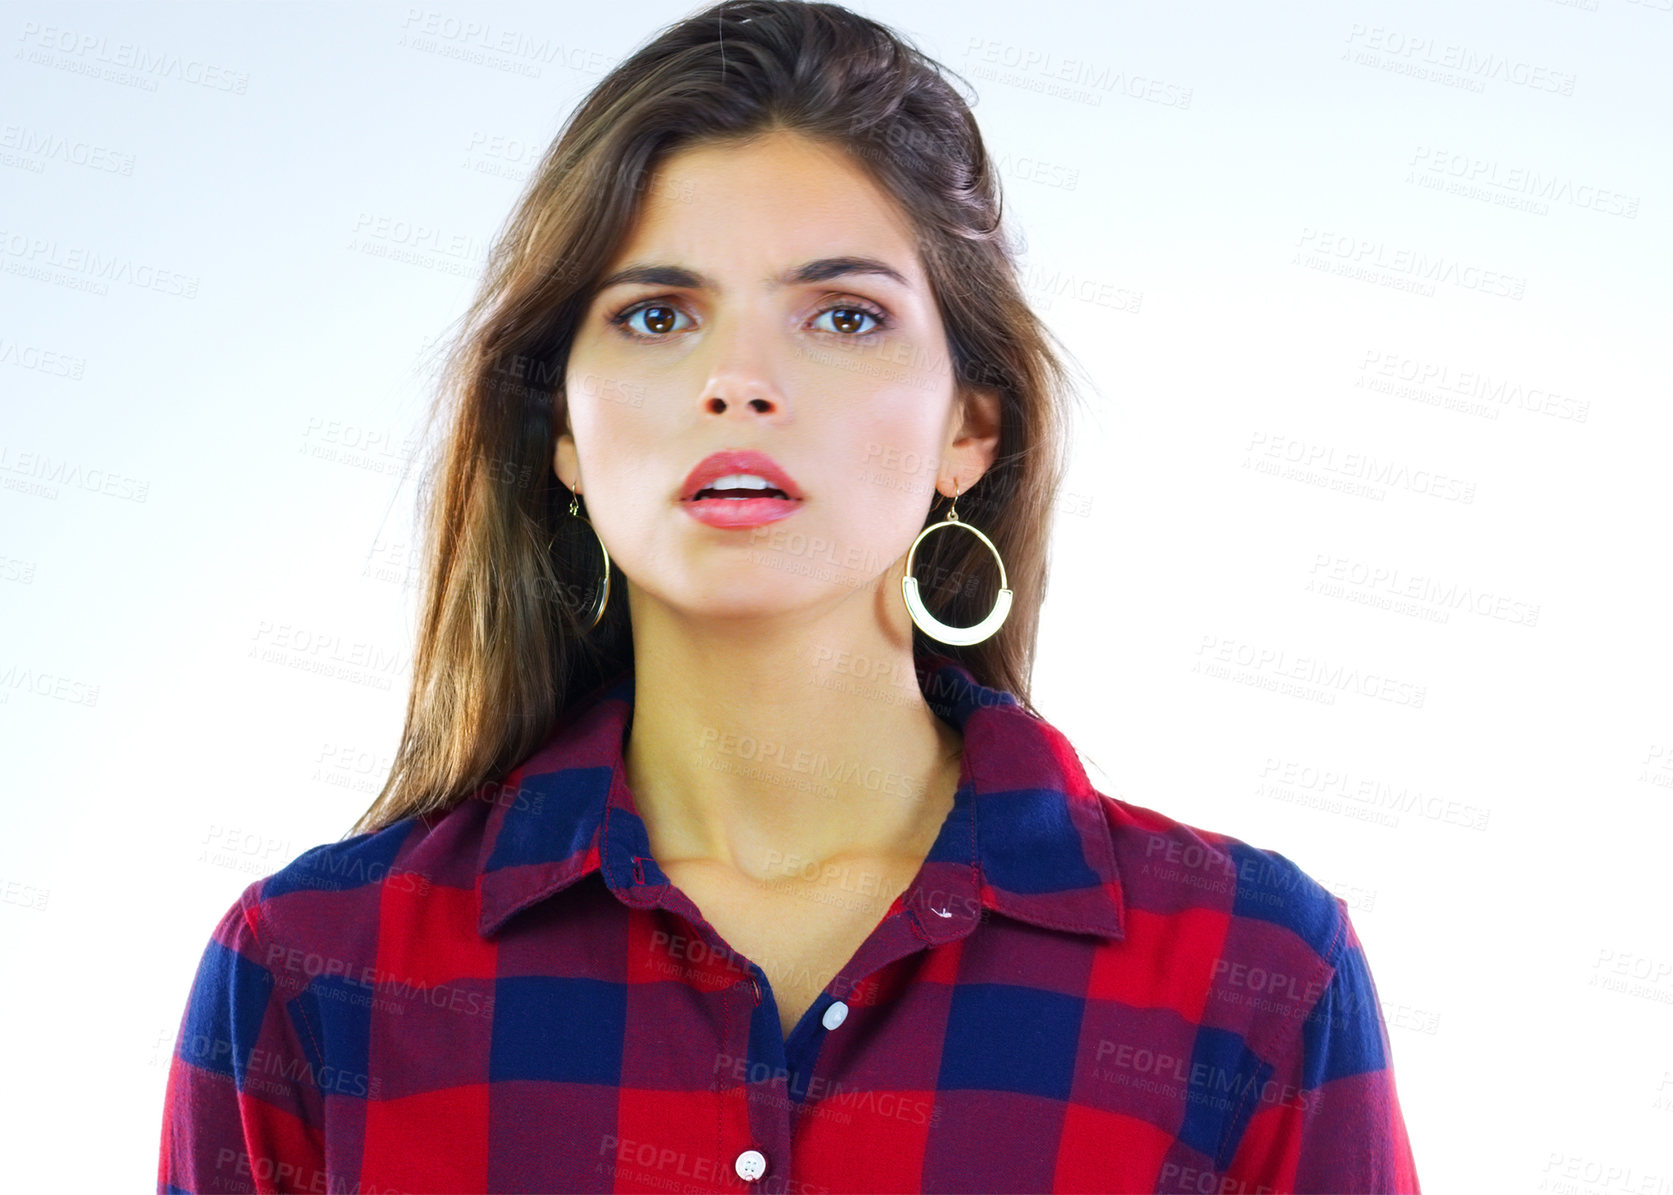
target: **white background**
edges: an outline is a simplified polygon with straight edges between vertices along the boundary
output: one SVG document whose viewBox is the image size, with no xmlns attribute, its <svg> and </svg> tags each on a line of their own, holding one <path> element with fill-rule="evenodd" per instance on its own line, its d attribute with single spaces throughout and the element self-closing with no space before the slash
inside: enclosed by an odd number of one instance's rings
<svg viewBox="0 0 1673 1195">
<path fill-rule="evenodd" d="M 1673 1192 L 1673 936 L 1664 853 L 1673 820 L 1668 567 L 1673 0 L 1485 3 L 886 3 L 863 6 L 969 80 L 1026 254 L 1030 290 L 1087 380 L 1036 676 L 1038 706 L 1087 755 L 1103 792 L 1283 853 L 1348 900 L 1382 994 L 1405 1113 L 1427 1190 Z M 15 1189 L 141 1189 L 153 1182 L 168 1054 L 209 929 L 249 882 L 345 831 L 381 784 L 400 726 L 411 646 L 415 487 L 406 470 L 428 396 L 421 357 L 467 305 L 485 251 L 530 167 L 585 90 L 686 6 L 654 0 L 630 5 L 6 5 L 0 15 L 0 731 L 6 823 L 0 862 L 6 982 L 8 1185 Z"/>
</svg>

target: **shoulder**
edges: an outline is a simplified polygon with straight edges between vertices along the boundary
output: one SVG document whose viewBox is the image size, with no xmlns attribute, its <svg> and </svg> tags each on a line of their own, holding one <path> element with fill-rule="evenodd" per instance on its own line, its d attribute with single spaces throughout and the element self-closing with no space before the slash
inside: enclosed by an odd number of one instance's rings
<svg viewBox="0 0 1673 1195">
<path fill-rule="evenodd" d="M 1127 915 L 1196 923 L 1204 933 L 1220 935 L 1225 948 L 1236 948 L 1243 942 L 1259 943 L 1260 953 L 1299 970 L 1332 970 L 1353 938 L 1344 903 L 1279 851 L 1257 847 L 1234 837 L 1184 823 L 1157 811 L 1102 796 Z"/>
<path fill-rule="evenodd" d="M 361 948 L 374 949 L 379 925 L 395 909 L 420 903 L 440 888 L 474 890 L 488 803 L 466 800 L 444 813 L 405 818 L 379 830 L 312 847 L 246 889 L 240 902 L 257 933 L 268 940 L 350 953 Z"/>
</svg>

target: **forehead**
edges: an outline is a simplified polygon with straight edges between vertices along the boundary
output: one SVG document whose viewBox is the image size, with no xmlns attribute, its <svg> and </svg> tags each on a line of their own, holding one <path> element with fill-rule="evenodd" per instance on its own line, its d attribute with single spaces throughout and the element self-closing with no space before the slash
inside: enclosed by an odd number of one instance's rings
<svg viewBox="0 0 1673 1195">
<path fill-rule="evenodd" d="M 611 266 L 634 261 L 679 259 L 723 275 L 729 268 L 757 273 L 762 262 L 775 266 L 838 253 L 884 257 L 916 285 L 925 285 L 913 223 L 897 201 L 843 150 L 782 129 L 745 142 L 703 143 L 674 151 L 661 163 L 646 186 L 638 217 Z"/>
</svg>

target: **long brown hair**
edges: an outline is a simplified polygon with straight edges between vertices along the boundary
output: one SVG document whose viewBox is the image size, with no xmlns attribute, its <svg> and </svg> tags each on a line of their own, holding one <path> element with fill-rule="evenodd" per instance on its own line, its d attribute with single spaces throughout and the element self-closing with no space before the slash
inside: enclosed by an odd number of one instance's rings
<svg viewBox="0 0 1673 1195">
<path fill-rule="evenodd" d="M 1000 442 L 994 466 L 957 500 L 959 517 L 986 532 L 1002 555 L 1015 602 L 1002 629 L 982 643 L 958 649 L 914 634 L 914 654 L 932 650 L 960 661 L 984 686 L 1008 690 L 1030 711 L 1029 683 L 1047 574 L 1052 517 L 1065 465 L 1070 386 L 1053 338 L 1031 309 L 1019 284 L 1009 230 L 1003 227 L 999 181 L 970 109 L 935 62 L 890 29 L 837 5 L 789 0 L 729 0 L 669 26 L 605 77 L 571 115 L 539 164 L 490 252 L 485 277 L 448 350 L 429 423 L 448 426 L 421 488 L 425 564 L 413 678 L 402 737 L 386 784 L 350 833 L 374 831 L 407 817 L 441 812 L 534 754 L 580 697 L 634 663 L 627 601 L 613 594 L 601 624 L 589 629 L 586 613 L 602 570 L 598 544 L 587 524 L 568 515 L 572 494 L 552 472 L 555 437 L 565 418 L 568 351 L 593 289 L 631 228 L 659 163 L 675 149 L 789 130 L 843 149 L 910 215 L 946 332 L 955 382 L 996 388 L 1001 400 Z M 991 608 L 998 579 L 990 555 L 975 537 L 944 532 L 925 540 L 913 565 L 927 604 L 945 623 L 973 625 Z M 942 498 L 924 525 L 945 516 Z"/>
</svg>

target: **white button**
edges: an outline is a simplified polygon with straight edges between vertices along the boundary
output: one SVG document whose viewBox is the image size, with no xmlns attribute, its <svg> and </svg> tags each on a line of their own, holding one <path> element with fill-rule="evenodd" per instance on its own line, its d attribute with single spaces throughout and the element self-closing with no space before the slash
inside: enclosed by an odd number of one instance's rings
<svg viewBox="0 0 1673 1195">
<path fill-rule="evenodd" d="M 766 1167 L 766 1159 L 760 1151 L 753 1149 L 745 1151 L 738 1156 L 735 1162 L 735 1169 L 737 1174 L 746 1181 L 753 1181 L 759 1178 L 764 1174 Z"/>
<path fill-rule="evenodd" d="M 825 1011 L 822 1018 L 822 1023 L 827 1030 L 833 1030 L 841 1025 L 846 1018 L 848 1011 L 847 1005 L 841 1001 L 834 1001 Z"/>
</svg>

